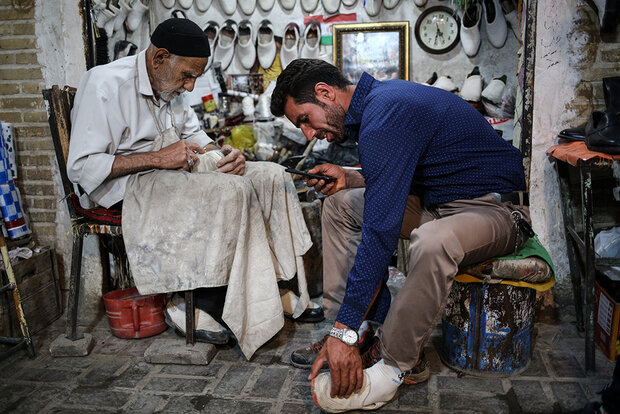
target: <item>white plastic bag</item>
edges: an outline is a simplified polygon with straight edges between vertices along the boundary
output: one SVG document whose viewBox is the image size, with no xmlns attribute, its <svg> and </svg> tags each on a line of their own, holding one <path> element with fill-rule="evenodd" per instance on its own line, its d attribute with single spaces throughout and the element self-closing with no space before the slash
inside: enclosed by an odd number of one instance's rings
<svg viewBox="0 0 620 414">
<path fill-rule="evenodd" d="M 595 236 L 594 245 L 596 257 L 601 258 L 620 258 L 620 227 L 615 227 L 608 230 L 602 231 Z M 611 279 L 616 281 L 620 281 L 620 266 L 615 266 L 597 265 L 596 268 Z"/>
</svg>

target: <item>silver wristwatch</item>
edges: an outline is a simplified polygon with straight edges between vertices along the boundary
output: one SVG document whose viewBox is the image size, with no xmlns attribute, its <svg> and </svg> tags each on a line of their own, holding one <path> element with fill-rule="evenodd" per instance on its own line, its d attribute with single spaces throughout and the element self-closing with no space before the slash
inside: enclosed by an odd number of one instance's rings
<svg viewBox="0 0 620 414">
<path fill-rule="evenodd" d="M 340 329 L 334 327 L 330 330 L 329 335 L 338 339 L 350 346 L 354 346 L 357 345 L 358 339 L 358 335 L 356 331 L 348 328 Z"/>
</svg>

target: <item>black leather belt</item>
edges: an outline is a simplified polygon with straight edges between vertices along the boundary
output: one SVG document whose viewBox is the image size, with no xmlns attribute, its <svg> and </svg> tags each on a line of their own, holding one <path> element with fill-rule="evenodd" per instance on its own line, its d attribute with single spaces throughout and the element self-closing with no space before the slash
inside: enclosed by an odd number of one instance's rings
<svg viewBox="0 0 620 414">
<path fill-rule="evenodd" d="M 500 194 L 500 202 L 510 202 L 515 205 L 520 205 L 529 206 L 529 200 L 528 193 L 523 191 L 515 191 L 508 193 Z M 520 201 L 522 196 L 522 202 Z"/>
</svg>

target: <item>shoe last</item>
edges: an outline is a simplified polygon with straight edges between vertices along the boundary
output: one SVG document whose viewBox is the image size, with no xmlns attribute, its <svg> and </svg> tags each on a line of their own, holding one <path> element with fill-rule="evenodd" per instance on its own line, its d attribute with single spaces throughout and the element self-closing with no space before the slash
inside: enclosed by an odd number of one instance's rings
<svg viewBox="0 0 620 414">
<path fill-rule="evenodd" d="M 428 0 L 414 0 L 414 4 L 418 7 L 424 7 L 426 5 L 427 1 Z"/>
<path fill-rule="evenodd" d="M 218 40 L 219 32 L 219 26 L 217 22 L 213 21 L 209 21 L 205 27 L 204 31 L 208 38 L 209 45 L 211 53 L 208 59 L 208 61 L 205 69 L 209 69 L 213 61 L 213 57 L 215 53 L 214 49 L 215 49 Z"/>
<path fill-rule="evenodd" d="M 392 9 L 396 7 L 400 1 L 401 0 L 383 0 L 383 6 L 387 9 Z"/>
<path fill-rule="evenodd" d="M 487 35 L 490 42 L 495 48 L 501 48 L 505 43 L 507 35 L 507 26 L 503 12 L 499 2 L 499 0 L 483 0 Z"/>
<path fill-rule="evenodd" d="M 270 11 L 273 7 L 275 3 L 275 0 L 258 0 L 258 4 L 260 8 L 264 11 Z"/>
<path fill-rule="evenodd" d="M 260 22 L 258 32 L 257 53 L 259 62 L 261 67 L 268 69 L 272 66 L 276 53 L 276 46 L 274 37 L 273 26 L 269 20 L 266 19 Z"/>
<path fill-rule="evenodd" d="M 287 67 L 289 63 L 298 58 L 299 55 L 298 50 L 300 35 L 299 26 L 295 23 L 290 22 L 286 27 L 284 33 L 282 45 L 280 52 L 280 57 L 281 65 L 283 70 Z"/>
<path fill-rule="evenodd" d="M 485 100 L 494 104 L 500 104 L 502 101 L 503 93 L 506 86 L 506 75 L 501 76 L 503 77 L 493 79 L 481 93 L 481 97 Z"/>
<path fill-rule="evenodd" d="M 242 12 L 247 15 L 251 15 L 254 11 L 256 7 L 256 0 L 237 0 L 238 5 Z"/>
<path fill-rule="evenodd" d="M 231 15 L 235 12 L 237 4 L 237 0 L 219 0 L 220 7 L 225 14 L 227 15 Z"/>
<path fill-rule="evenodd" d="M 251 69 L 256 59 L 256 48 L 254 42 L 254 32 L 252 24 L 249 20 L 243 20 L 239 23 L 238 34 L 238 41 L 236 50 L 236 54 L 243 68 L 247 69 Z"/>
<path fill-rule="evenodd" d="M 365 0 L 364 7 L 368 15 L 372 17 L 377 16 L 379 13 L 381 8 L 382 0 Z"/>
<path fill-rule="evenodd" d="M 144 16 L 149 9 L 146 5 L 141 2 L 143 1 L 137 0 L 139 1 L 134 1 L 130 11 L 128 14 L 126 21 L 127 25 L 126 26 L 129 31 L 134 31 L 139 28 L 141 22 Z"/>
<path fill-rule="evenodd" d="M 190 8 L 192 4 L 192 0 L 177 0 L 178 4 L 184 9 L 186 10 Z"/>
<path fill-rule="evenodd" d="M 465 80 L 461 89 L 460 96 L 467 101 L 472 102 L 476 102 L 480 101 L 483 82 L 477 66 L 476 66 L 473 71 L 469 74 Z"/>
<path fill-rule="evenodd" d="M 305 12 L 310 13 L 314 11 L 318 5 L 318 0 L 301 0 L 301 4 L 302 8 Z"/>
<path fill-rule="evenodd" d="M 165 7 L 169 9 L 173 8 L 175 4 L 175 0 L 161 0 L 161 2 L 164 6 Z"/>
<path fill-rule="evenodd" d="M 456 85 L 451 78 L 451 77 L 441 75 L 437 80 L 432 86 L 445 90 L 449 92 L 453 92 L 457 90 L 457 86 Z"/>
<path fill-rule="evenodd" d="M 325 13 L 329 14 L 333 14 L 337 13 L 340 5 L 340 0 L 322 0 L 323 10 L 324 8 Z"/>
<path fill-rule="evenodd" d="M 473 1 L 463 14 L 461 21 L 460 35 L 460 39 L 463 49 L 467 56 L 472 57 L 477 54 L 480 46 L 480 33 L 481 11 L 480 6 Z"/>
<path fill-rule="evenodd" d="M 279 0 L 281 7 L 286 10 L 291 10 L 294 8 L 296 0 Z"/>
<path fill-rule="evenodd" d="M 350 7 L 354 5 L 358 1 L 356 0 L 341 0 L 342 4 L 348 7 Z"/>
<path fill-rule="evenodd" d="M 196 8 L 201 12 L 206 12 L 209 8 L 211 6 L 212 0 L 195 0 Z"/>
<path fill-rule="evenodd" d="M 304 36 L 303 34 L 304 43 L 301 48 L 300 55 L 301 58 L 318 58 L 320 49 L 321 31 L 320 24 L 317 20 L 313 19 L 309 21 L 304 30 Z"/>
<path fill-rule="evenodd" d="M 213 56 L 213 62 L 220 62 L 222 70 L 226 70 L 230 64 L 234 55 L 235 42 L 238 35 L 238 28 L 236 23 L 232 20 L 228 19 L 224 23 L 220 30 Z"/>
</svg>

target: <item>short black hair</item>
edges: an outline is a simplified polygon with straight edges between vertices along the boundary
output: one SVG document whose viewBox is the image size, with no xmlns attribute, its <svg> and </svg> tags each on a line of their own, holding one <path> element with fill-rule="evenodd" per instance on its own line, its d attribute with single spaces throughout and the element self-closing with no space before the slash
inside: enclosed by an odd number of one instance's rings
<svg viewBox="0 0 620 414">
<path fill-rule="evenodd" d="M 317 83 L 322 82 L 340 89 L 344 89 L 351 84 L 335 66 L 319 59 L 296 59 L 290 63 L 282 73 L 278 76 L 275 88 L 271 97 L 271 110 L 272 114 L 279 117 L 284 115 L 284 109 L 286 101 L 289 96 L 294 99 L 295 103 L 301 104 L 306 103 L 313 103 L 318 104 L 314 88 Z"/>
</svg>

